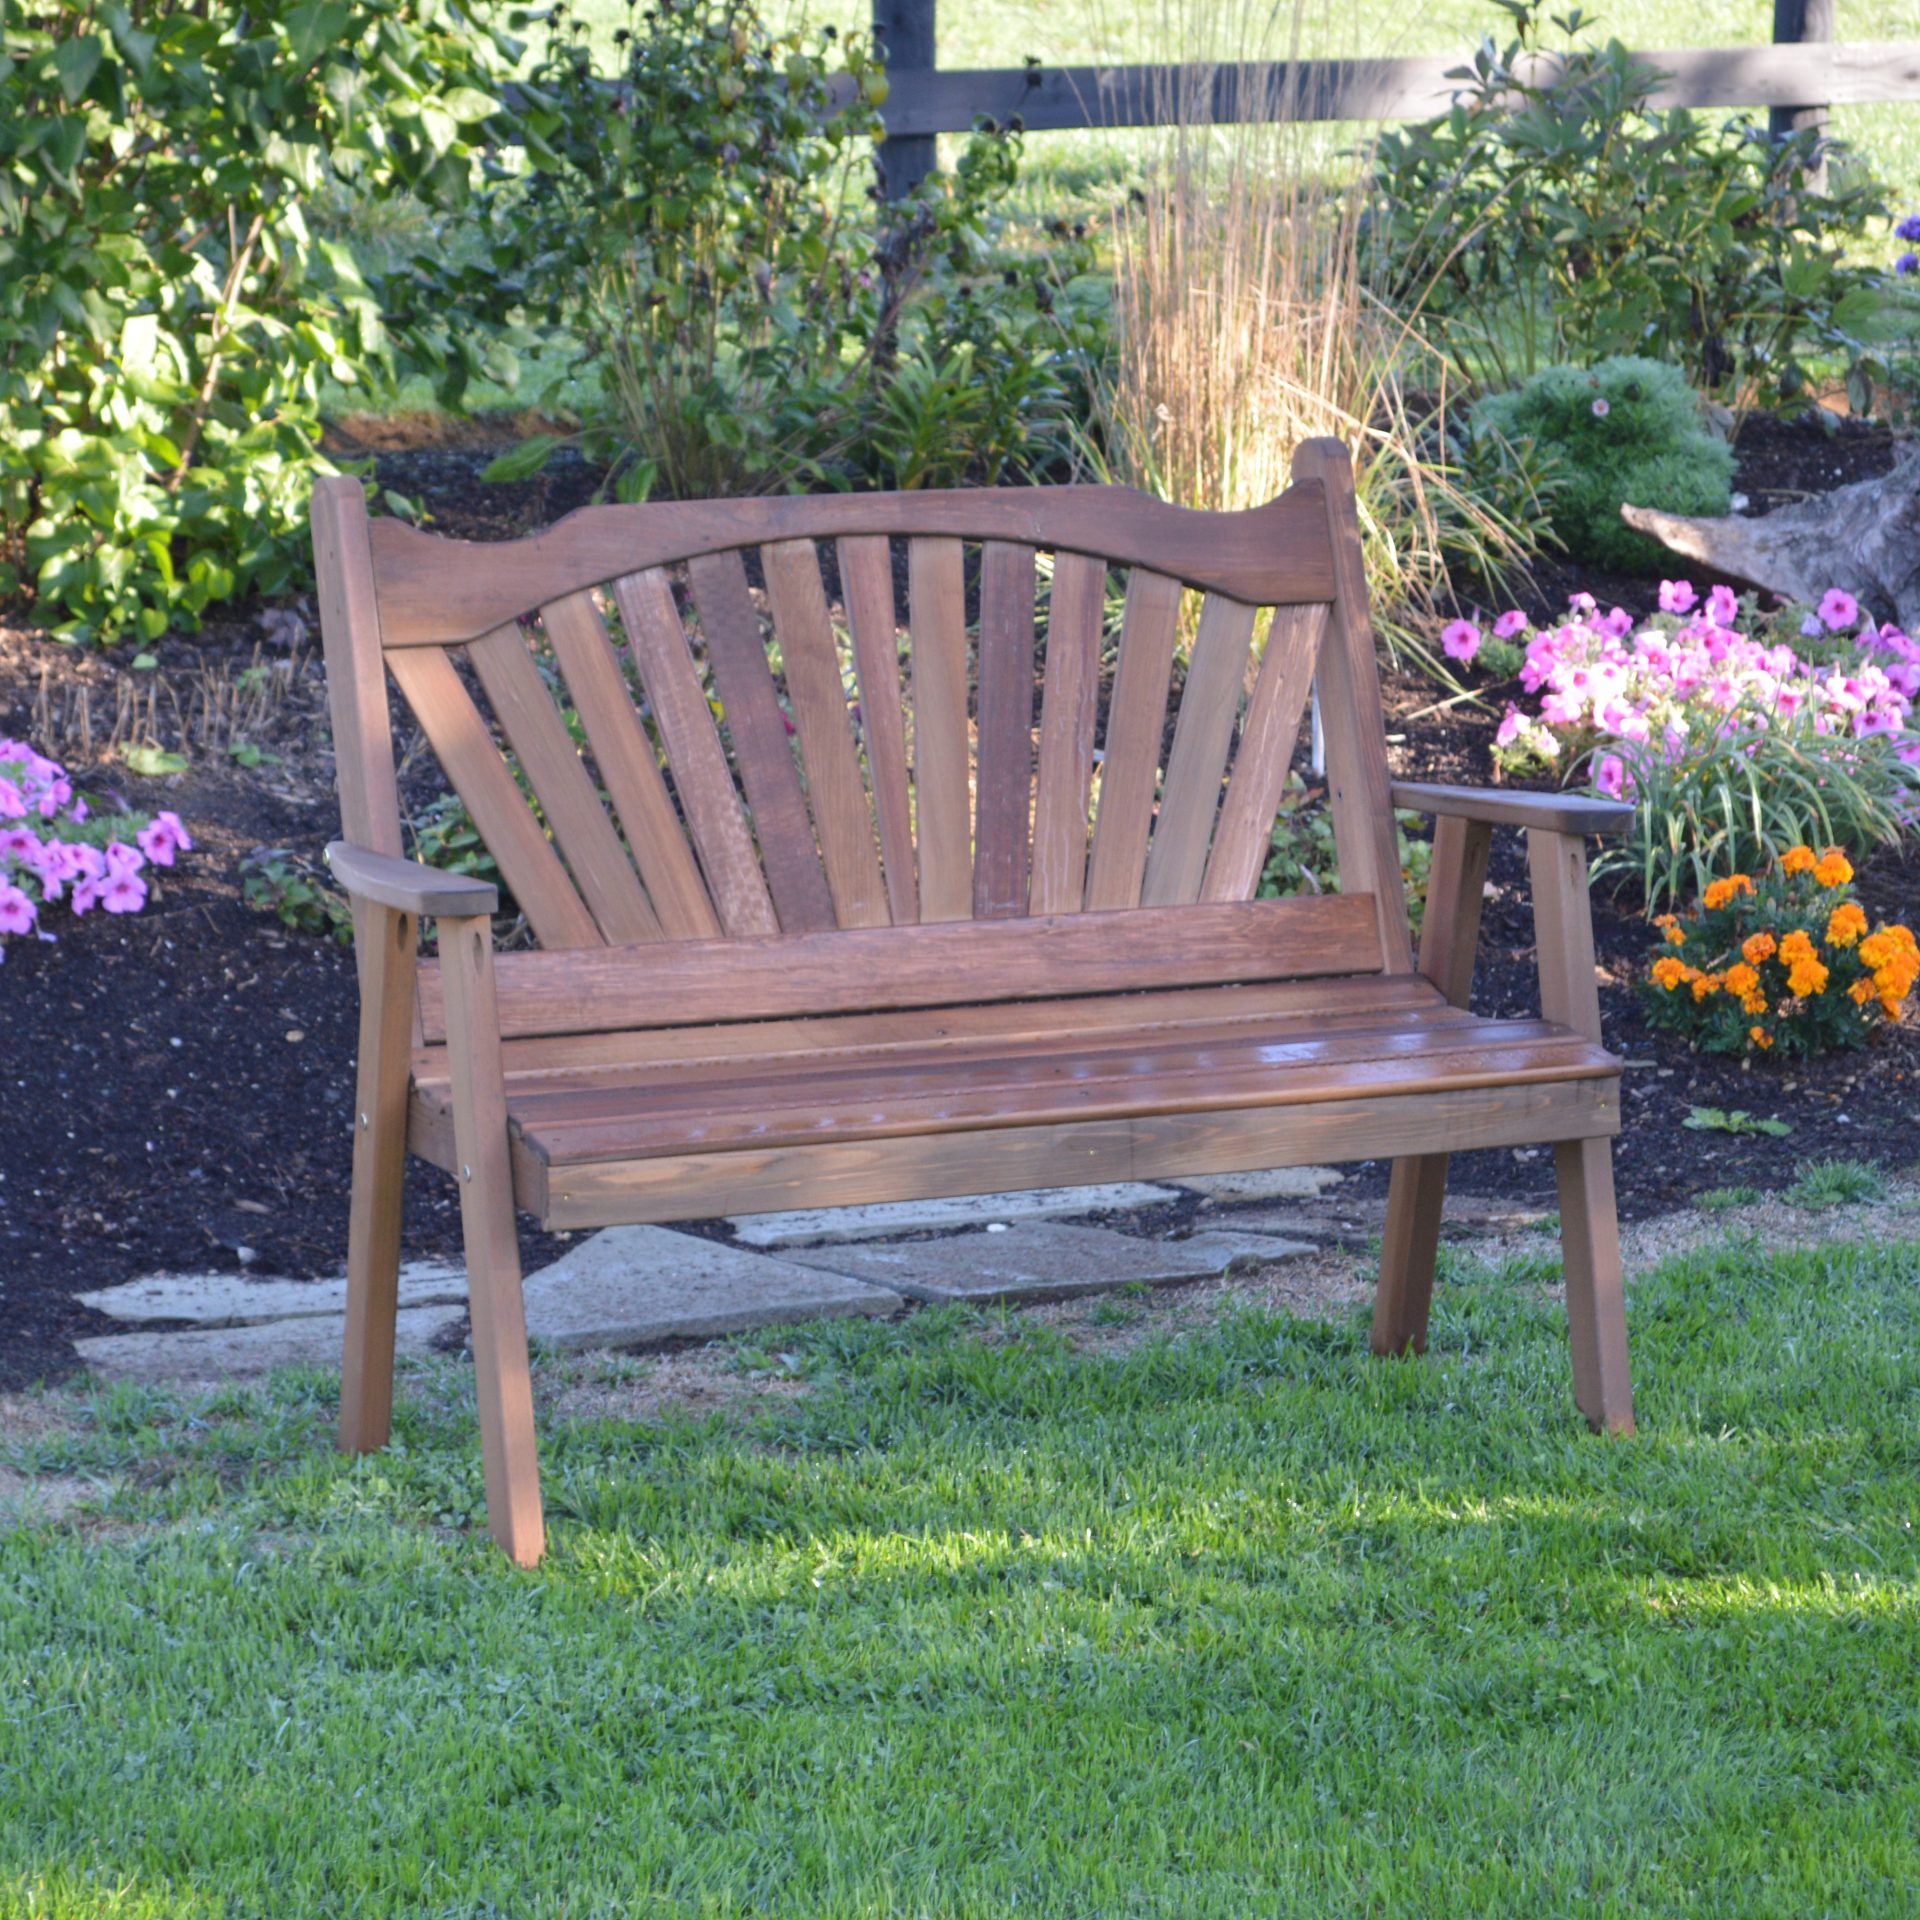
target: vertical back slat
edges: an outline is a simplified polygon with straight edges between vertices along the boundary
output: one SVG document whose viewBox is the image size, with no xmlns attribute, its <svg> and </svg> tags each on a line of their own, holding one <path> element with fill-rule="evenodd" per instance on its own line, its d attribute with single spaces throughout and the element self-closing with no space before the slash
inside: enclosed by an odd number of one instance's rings
<svg viewBox="0 0 1920 1920">
<path fill-rule="evenodd" d="M 923 923 L 967 919 L 973 913 L 967 697 L 968 671 L 962 545 L 957 539 L 920 537 L 909 543 L 909 584 L 913 702 L 914 798 L 916 807 L 920 917 Z"/>
<path fill-rule="evenodd" d="M 1326 620 L 1326 607 L 1312 603 L 1275 609 L 1256 684 L 1248 708 L 1200 893 L 1204 901 L 1239 901 L 1253 898 L 1269 851 L 1273 825 L 1284 790 Z"/>
<path fill-rule="evenodd" d="M 617 945 L 660 939 L 660 926 L 536 665 L 518 624 L 494 630 L 469 645 L 469 653 L 496 718 L 544 812 L 554 838 L 606 942 Z"/>
<path fill-rule="evenodd" d="M 782 932 L 820 931 L 834 925 L 834 912 L 795 763 L 786 720 L 775 691 L 758 616 L 748 590 L 742 556 L 737 550 L 699 556 L 690 563 L 689 576 L 716 688 L 723 703 L 736 762 Z"/>
<path fill-rule="evenodd" d="M 664 934 L 675 939 L 719 937 L 720 925 L 661 774 L 653 746 L 635 709 L 604 623 L 590 593 L 578 593 L 542 608 L 545 628 Z"/>
<path fill-rule="evenodd" d="M 973 911 L 979 920 L 1026 915 L 1032 811 L 1036 558 L 1031 546 L 989 541 L 983 547 L 979 662 Z"/>
<path fill-rule="evenodd" d="M 766 935 L 780 930 L 752 839 L 665 571 L 650 569 L 618 578 L 613 589 L 625 632 L 665 746 L 672 777 L 709 890 L 727 935 Z"/>
<path fill-rule="evenodd" d="M 1197 898 L 1220 799 L 1234 724 L 1246 673 L 1257 609 L 1212 593 L 1205 598 L 1180 708 L 1141 893 L 1142 906 L 1186 904 Z"/>
<path fill-rule="evenodd" d="M 1097 712 L 1106 579 L 1106 563 L 1090 556 L 1062 553 L 1056 556 L 1049 606 L 1029 903 L 1032 914 L 1049 915 L 1081 910 L 1087 867 L 1090 787 Z"/>
<path fill-rule="evenodd" d="M 1154 803 L 1182 589 L 1175 580 L 1135 567 L 1129 577 L 1090 854 L 1085 905 L 1088 910 L 1114 910 L 1138 906 Z"/>
<path fill-rule="evenodd" d="M 484 721 L 446 652 L 437 647 L 390 650 L 387 656 L 389 668 L 541 944 L 549 949 L 604 945 L 599 929 L 519 790 Z"/>
<path fill-rule="evenodd" d="M 843 596 L 852 633 L 869 772 L 878 824 L 888 902 L 894 924 L 911 924 L 919 919 L 904 715 L 890 549 L 885 537 L 851 536 L 840 539 L 838 553 Z"/>
<path fill-rule="evenodd" d="M 838 925 L 845 927 L 887 925 L 890 919 L 868 803 L 815 548 L 810 540 L 766 544 L 761 551 L 775 631 L 781 647 L 788 693 L 799 739 L 816 834 Z"/>
</svg>

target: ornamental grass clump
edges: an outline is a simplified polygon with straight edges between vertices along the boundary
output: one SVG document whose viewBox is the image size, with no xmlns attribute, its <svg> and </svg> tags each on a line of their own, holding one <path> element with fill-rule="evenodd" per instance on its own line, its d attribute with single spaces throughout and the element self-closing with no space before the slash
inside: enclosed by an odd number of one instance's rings
<svg viewBox="0 0 1920 1920">
<path fill-rule="evenodd" d="M 1795 842 L 1835 843 L 1857 859 L 1874 844 L 1891 844 L 1920 824 L 1920 737 L 1913 710 L 1920 693 L 1920 643 L 1893 626 L 1875 626 L 1844 591 L 1829 592 L 1814 609 L 1789 608 L 1765 617 L 1723 585 L 1701 600 L 1691 582 L 1662 581 L 1659 612 L 1638 621 L 1620 606 L 1602 614 L 1590 595 L 1574 595 L 1565 621 L 1536 631 L 1518 613 L 1503 615 L 1494 632 L 1525 644 L 1520 684 L 1539 701 L 1533 713 L 1510 704 L 1496 736 L 1495 761 L 1506 773 L 1548 775 L 1636 805 L 1635 828 L 1594 870 L 1636 878 L 1650 910 L 1702 893 L 1714 878 L 1755 869 Z"/>
<path fill-rule="evenodd" d="M 178 852 L 192 849 L 193 842 L 175 812 L 96 814 L 76 791 L 67 770 L 23 741 L 0 738 L 0 961 L 9 938 L 35 934 L 44 941 L 55 938 L 42 924 L 45 906 L 64 902 L 75 916 L 98 908 L 113 915 L 140 912 L 150 897 L 152 868 L 172 867 Z"/>
<path fill-rule="evenodd" d="M 1659 915 L 1665 949 L 1649 968 L 1650 1024 L 1682 1035 L 1697 1052 L 1769 1053 L 1801 1057 L 1864 1044 L 1878 1027 L 1899 1021 L 1920 973 L 1920 949 L 1909 926 L 1871 923 L 1852 890 L 1853 866 L 1839 847 L 1818 854 L 1805 844 L 1791 847 L 1760 879 L 1739 872 L 1711 883 L 1690 916 Z"/>
</svg>

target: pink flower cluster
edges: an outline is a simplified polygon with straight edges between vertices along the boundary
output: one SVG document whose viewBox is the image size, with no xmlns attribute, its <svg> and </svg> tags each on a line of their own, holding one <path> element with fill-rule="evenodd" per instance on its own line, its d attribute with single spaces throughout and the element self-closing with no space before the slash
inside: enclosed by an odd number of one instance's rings
<svg viewBox="0 0 1920 1920">
<path fill-rule="evenodd" d="M 1891 737 L 1899 758 L 1920 773 L 1920 733 L 1913 716 L 1920 695 L 1920 643 L 1892 625 L 1876 627 L 1844 590 L 1830 589 L 1800 628 L 1803 639 L 1823 638 L 1840 656 L 1826 661 L 1742 630 L 1740 601 L 1730 588 L 1715 585 L 1703 604 L 1691 583 L 1681 580 L 1660 583 L 1661 618 L 1639 625 L 1620 607 L 1600 616 L 1590 595 L 1574 595 L 1565 622 L 1534 632 L 1520 614 L 1503 615 L 1495 631 L 1530 631 L 1520 683 L 1540 700 L 1535 716 L 1509 705 L 1496 737 L 1496 755 L 1505 765 L 1565 768 L 1590 755 L 1593 785 L 1616 798 L 1633 792 L 1627 750 L 1658 746 L 1670 762 L 1683 759 L 1689 739 L 1794 725 L 1827 737 Z"/>
<path fill-rule="evenodd" d="M 19 741 L 0 738 L 0 958 L 6 937 L 38 932 L 43 939 L 52 937 L 38 927 L 43 905 L 64 900 L 77 915 L 97 907 L 114 914 L 138 912 L 146 903 L 150 884 L 141 875 L 150 866 L 171 867 L 179 851 L 190 850 L 193 842 L 176 814 L 165 810 L 147 821 L 136 815 L 120 816 L 132 834 L 131 842 L 104 833 L 105 821 L 89 821 L 88 803 L 76 794 L 64 767 Z"/>
</svg>

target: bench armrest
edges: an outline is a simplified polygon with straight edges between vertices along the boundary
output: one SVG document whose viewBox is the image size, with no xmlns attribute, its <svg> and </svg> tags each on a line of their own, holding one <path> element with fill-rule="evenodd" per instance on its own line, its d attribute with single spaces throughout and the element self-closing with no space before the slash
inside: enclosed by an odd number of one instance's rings
<svg viewBox="0 0 1920 1920">
<path fill-rule="evenodd" d="M 1575 794 L 1503 789 L 1494 790 L 1395 780 L 1390 786 L 1394 805 L 1431 815 L 1459 817 L 1484 823 L 1581 835 L 1609 835 L 1627 832 L 1636 814 L 1632 805 Z"/>
<path fill-rule="evenodd" d="M 328 866 L 350 897 L 409 914 L 442 917 L 492 916 L 498 905 L 498 889 L 491 884 L 468 876 L 440 871 L 411 860 L 377 854 L 338 840 L 325 849 Z"/>
</svg>

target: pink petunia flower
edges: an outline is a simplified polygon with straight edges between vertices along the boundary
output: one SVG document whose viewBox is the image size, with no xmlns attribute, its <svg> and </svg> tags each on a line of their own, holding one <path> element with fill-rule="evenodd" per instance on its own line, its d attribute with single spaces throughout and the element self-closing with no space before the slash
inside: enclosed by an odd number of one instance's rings
<svg viewBox="0 0 1920 1920">
<path fill-rule="evenodd" d="M 1855 597 L 1839 588 L 1831 588 L 1822 598 L 1817 608 L 1818 618 L 1829 632 L 1836 632 L 1852 627 L 1859 618 L 1859 606 Z"/>
<path fill-rule="evenodd" d="M 1517 705 L 1509 703 L 1495 736 L 1496 746 L 1506 747 L 1527 730 L 1529 724 Z"/>
<path fill-rule="evenodd" d="M 176 850 L 192 850 L 194 844 L 175 812 L 163 811 L 155 816 L 151 823 L 137 832 L 136 838 L 143 853 L 156 866 L 169 867 L 174 865 Z"/>
<path fill-rule="evenodd" d="M 1527 630 L 1530 623 L 1524 613 L 1517 609 L 1511 609 L 1498 617 L 1493 624 L 1492 630 L 1495 636 L 1503 640 L 1510 639 Z"/>
<path fill-rule="evenodd" d="M 100 902 L 108 913 L 118 914 L 138 912 L 146 903 L 148 892 L 146 884 L 130 871 L 122 870 L 112 874 L 105 884 L 100 896 Z"/>
<path fill-rule="evenodd" d="M 1716 584 L 1710 591 L 1707 603 L 1708 616 L 1717 625 L 1724 628 L 1732 628 L 1740 612 L 1738 599 L 1731 589 L 1723 584 Z"/>
<path fill-rule="evenodd" d="M 1693 608 L 1697 601 L 1697 594 L 1691 583 L 1684 580 L 1664 580 L 1660 582 L 1658 598 L 1659 607 L 1663 612 L 1685 614 Z"/>
<path fill-rule="evenodd" d="M 119 841 L 109 842 L 105 855 L 107 874 L 111 877 L 136 875 L 146 864 L 145 856 L 138 848 Z"/>
<path fill-rule="evenodd" d="M 1631 796 L 1632 784 L 1625 762 L 1619 755 L 1609 754 L 1601 757 L 1595 769 L 1594 778 L 1595 788 L 1606 797 L 1617 800 Z"/>
<path fill-rule="evenodd" d="M 1462 663 L 1471 663 L 1479 652 L 1482 642 L 1481 629 L 1471 621 L 1461 618 L 1449 622 L 1443 630 L 1441 637 L 1443 650 L 1451 658 Z"/>
<path fill-rule="evenodd" d="M 36 904 L 22 889 L 5 882 L 0 882 L 0 935 L 24 935 L 33 928 L 37 914 Z"/>
</svg>

